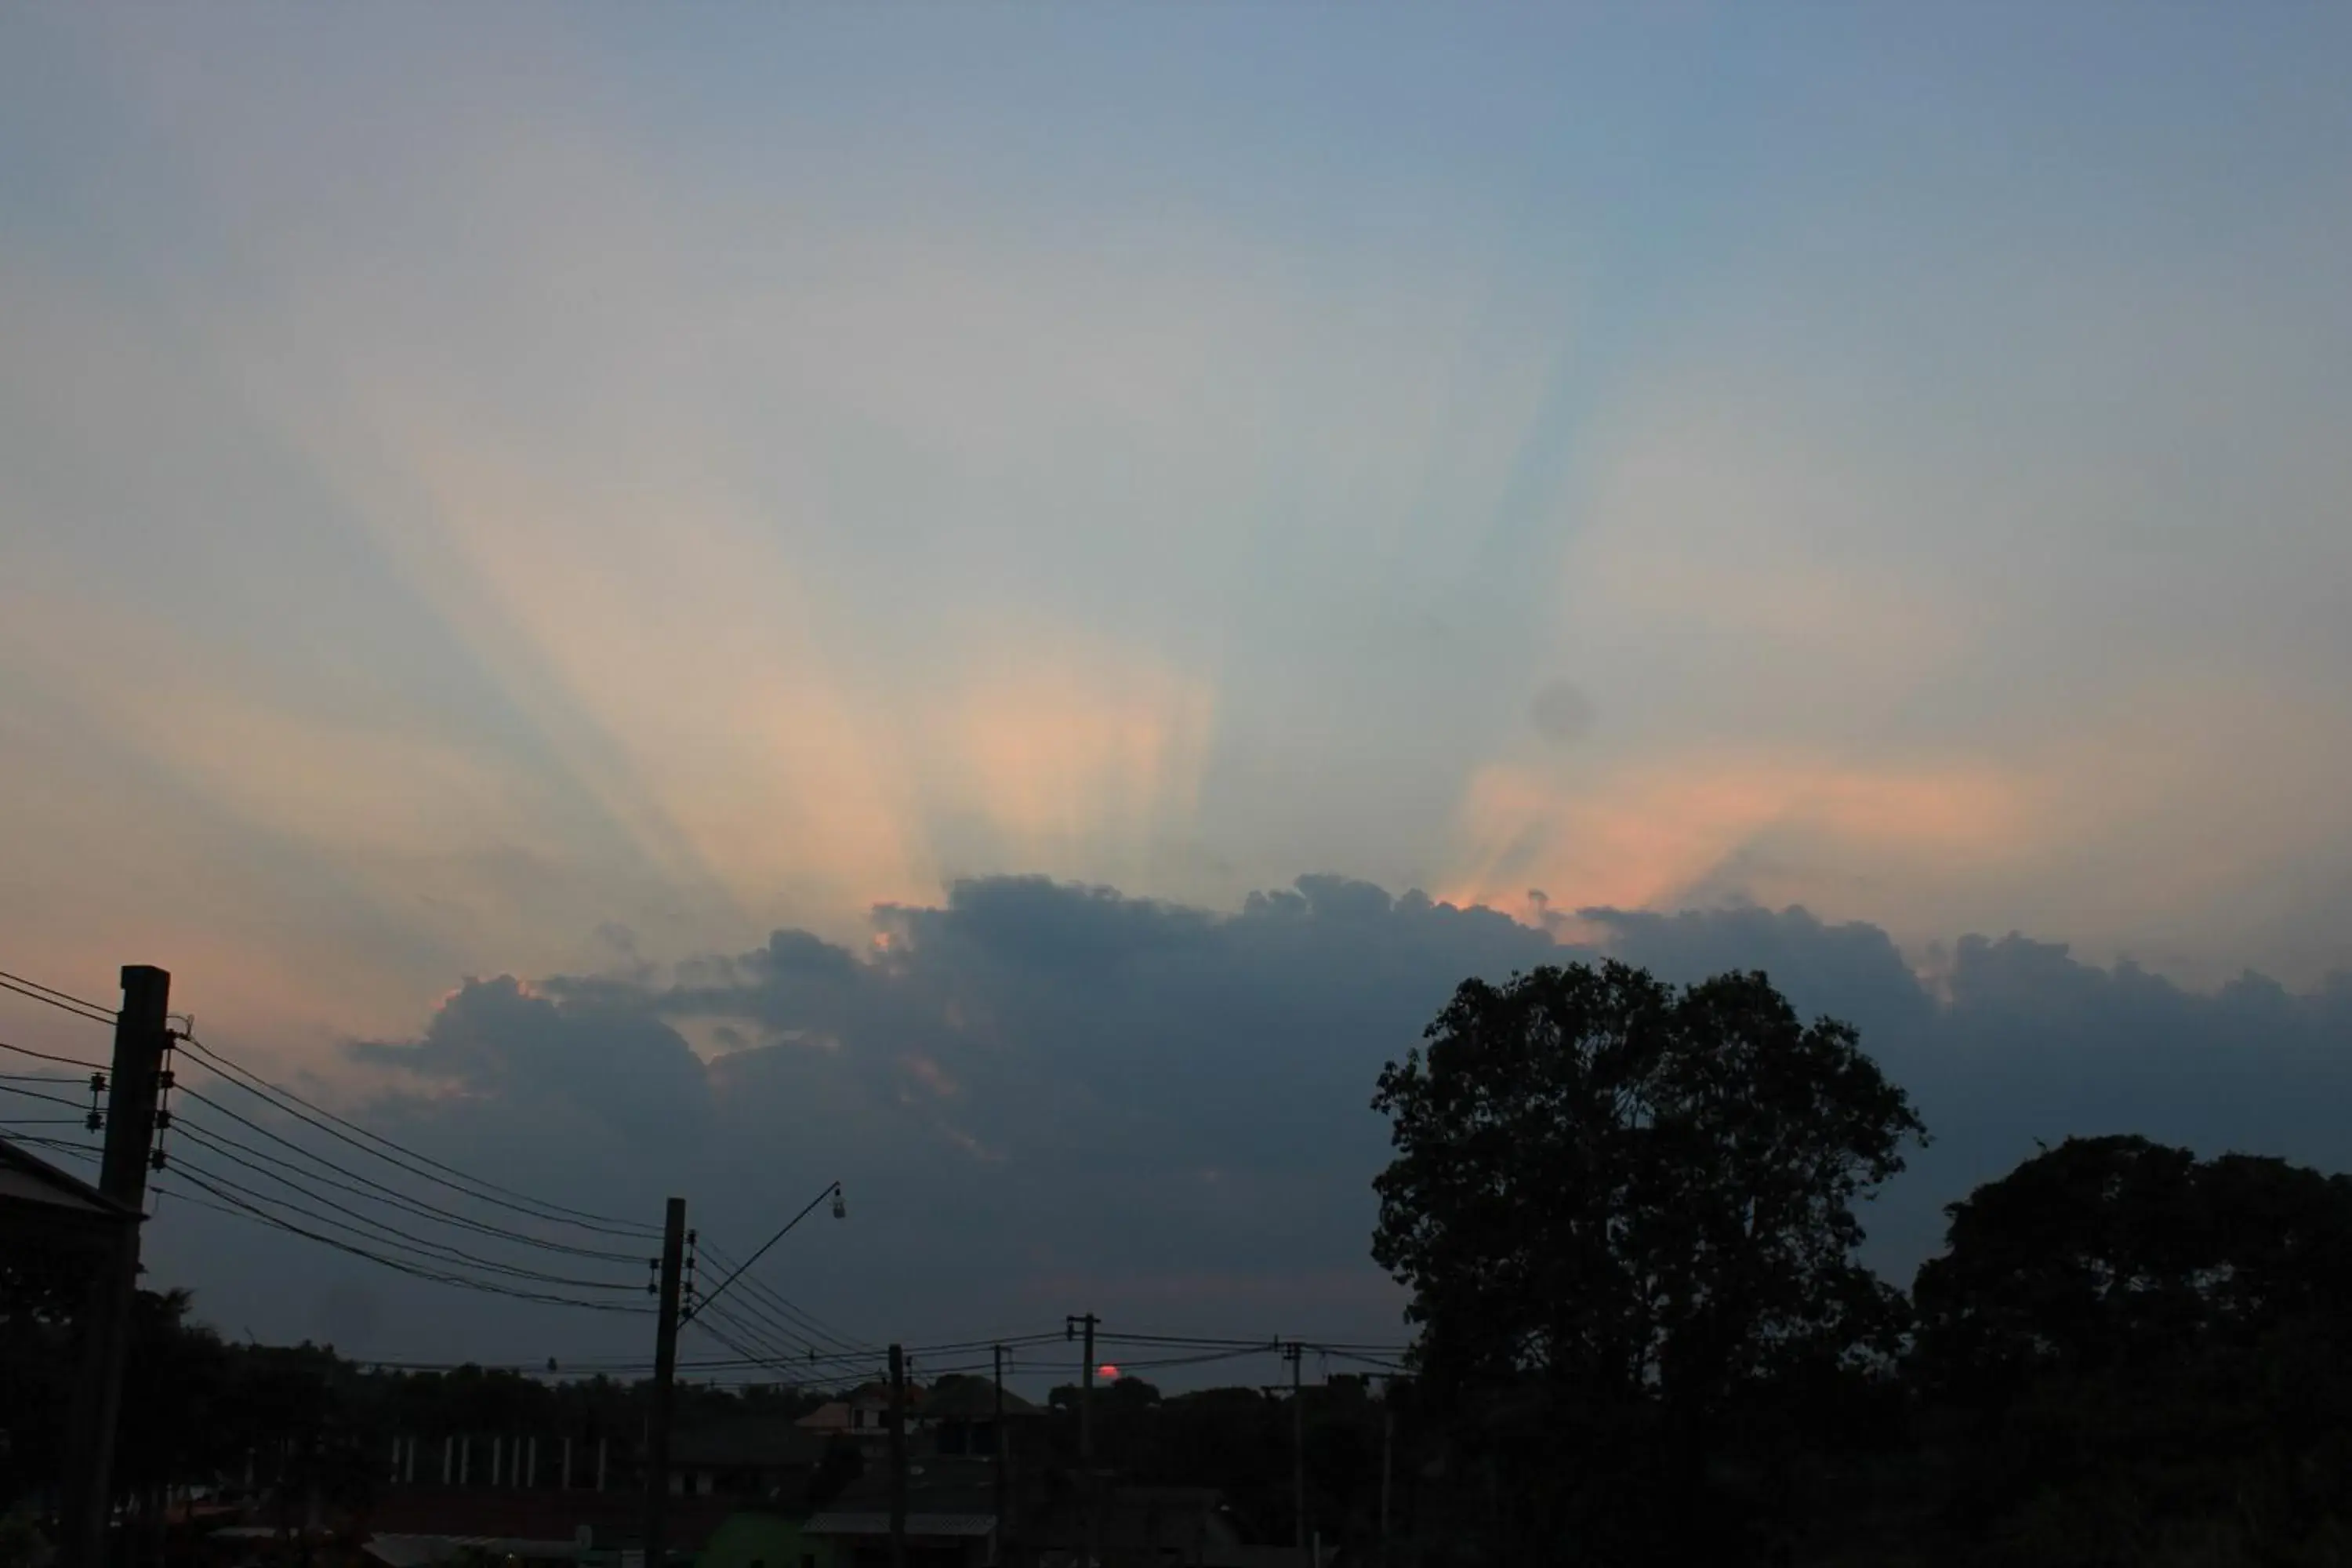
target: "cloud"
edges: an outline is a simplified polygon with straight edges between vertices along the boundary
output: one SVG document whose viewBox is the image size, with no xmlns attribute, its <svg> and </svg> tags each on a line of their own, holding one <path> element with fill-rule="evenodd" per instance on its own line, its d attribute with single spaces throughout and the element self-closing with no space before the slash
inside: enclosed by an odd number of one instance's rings
<svg viewBox="0 0 2352 1568">
<path fill-rule="evenodd" d="M 1459 981 L 1611 952 L 1677 981 L 1762 967 L 1804 1013 L 1841 1016 L 1918 1103 L 1936 1139 L 1869 1214 L 1871 1258 L 1900 1279 L 1939 1242 L 1942 1205 L 2068 1132 L 2136 1131 L 2196 1147 L 2277 1152 L 2330 1168 L 2352 1164 L 2352 1140 L 2332 1110 L 2352 1089 L 2352 976 L 2298 994 L 2254 974 L 2208 994 L 2130 965 L 2086 965 L 2058 943 L 1971 935 L 1916 963 L 1880 927 L 1752 906 L 1666 914 L 1588 906 L 1569 921 L 1538 896 L 1532 907 L 1591 945 L 1571 945 L 1491 909 L 1455 906 L 1337 876 L 1308 876 L 1222 912 L 1031 877 L 969 879 L 935 903 L 881 906 L 858 947 L 786 929 L 760 947 L 644 973 L 468 981 L 411 1041 L 355 1045 L 351 1054 L 394 1084 L 365 1113 L 412 1146 L 514 1186 L 602 1212 L 656 1215 L 664 1192 L 685 1192 L 702 1232 L 741 1256 L 829 1179 L 845 1182 L 854 1220 L 791 1240 L 774 1283 L 862 1337 L 961 1335 L 1108 1305 L 1139 1325 L 1381 1337 L 1398 1332 L 1400 1298 L 1368 1260 L 1372 1176 L 1387 1159 L 1386 1127 L 1368 1106 L 1380 1067 L 1411 1048 Z M 457 1351 L 471 1320 L 461 1310 L 443 1328 Z M 421 1321 L 387 1301 L 383 1322 Z"/>
<path fill-rule="evenodd" d="M 398 1070 L 489 1103 L 564 1103 L 611 1133 L 667 1139 L 696 1137 L 709 1118 L 709 1090 L 699 1063 L 681 1036 L 655 1018 L 615 1009 L 600 1014 L 560 1011 L 552 1000 L 509 976 L 467 981 L 442 1005 L 420 1039 L 403 1043 L 359 1042 L 351 1047 L 352 1057 L 368 1066 Z"/>
<path fill-rule="evenodd" d="M 1534 881 L 1550 889 L 1572 889 L 1586 902 L 1623 907 L 1678 907 L 1737 858 L 1762 844 L 1789 843 L 1809 866 L 1862 863 L 1885 879 L 1904 871 L 1931 877 L 2024 859 L 2040 840 L 2023 783 L 1977 762 L 1872 767 L 1786 748 L 1738 749 L 1711 746 L 1652 760 L 1605 762 L 1572 777 L 1555 768 L 1505 762 L 1483 767 L 1471 778 L 1458 807 L 1445 894 L 1461 902 L 1501 902 Z"/>
</svg>

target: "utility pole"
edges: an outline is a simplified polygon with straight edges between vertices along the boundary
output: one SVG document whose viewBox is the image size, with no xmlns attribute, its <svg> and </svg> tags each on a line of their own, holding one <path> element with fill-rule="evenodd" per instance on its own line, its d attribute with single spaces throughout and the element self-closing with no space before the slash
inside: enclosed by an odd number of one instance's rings
<svg viewBox="0 0 2352 1568">
<path fill-rule="evenodd" d="M 1294 1489 L 1295 1546 L 1303 1552 L 1308 1544 L 1307 1536 L 1304 1454 L 1303 1394 L 1301 1384 L 1302 1347 L 1297 1341 L 1284 1347 L 1283 1355 L 1291 1364 L 1291 1395 L 1294 1432 Z"/>
<path fill-rule="evenodd" d="M 100 1568 L 105 1559 L 111 1498 L 111 1466 L 140 1255 L 139 1215 L 143 1211 L 163 1058 L 170 1043 L 167 1016 L 170 973 L 148 965 L 126 965 L 120 971 L 124 1003 L 117 1015 L 100 1190 L 130 1213 L 109 1241 L 88 1298 L 80 1357 L 64 1458 L 62 1568 Z"/>
<path fill-rule="evenodd" d="M 1084 1341 L 1080 1412 L 1080 1486 L 1084 1520 L 1087 1568 L 1094 1568 L 1099 1554 L 1097 1549 L 1099 1513 L 1093 1461 L 1092 1420 L 1091 1415 L 1096 1371 L 1096 1332 L 1099 1320 L 1092 1313 L 1066 1317 L 1066 1339 L 1082 1326 Z"/>
<path fill-rule="evenodd" d="M 1066 1316 L 1066 1339 L 1073 1336 L 1081 1326 L 1084 1331 L 1081 1402 L 1080 1406 L 1080 1454 L 1082 1460 L 1090 1460 L 1092 1453 L 1092 1431 L 1091 1410 L 1095 1376 L 1095 1337 L 1099 1320 L 1095 1314 Z"/>
<path fill-rule="evenodd" d="M 993 1458 L 993 1510 L 995 1521 L 995 1538 L 992 1560 L 1002 1561 L 1005 1555 L 1006 1521 L 1008 1489 L 1006 1430 L 1004 1423 L 1003 1385 L 1004 1346 L 999 1344 L 992 1347 L 993 1374 L 993 1398 L 992 1426 Z"/>
<path fill-rule="evenodd" d="M 902 1345 L 894 1342 L 887 1348 L 890 1385 L 889 1461 L 889 1486 L 890 1568 L 905 1568 L 905 1541 L 907 1522 L 907 1459 L 905 1421 L 906 1392 L 905 1361 Z"/>
<path fill-rule="evenodd" d="M 1392 1458 L 1395 1419 L 1393 1402 L 1394 1384 L 1391 1380 L 1383 1399 L 1381 1467 L 1379 1518 L 1380 1560 L 1381 1568 L 1388 1568 L 1391 1557 L 1391 1531 L 1392 1477 Z"/>
<path fill-rule="evenodd" d="M 669 1481 L 668 1464 L 687 1206 L 682 1197 L 670 1197 L 667 1203 L 659 1276 L 655 1375 L 647 1432 L 647 1468 L 644 1517 L 644 1568 L 665 1568 L 667 1509 Z"/>
</svg>

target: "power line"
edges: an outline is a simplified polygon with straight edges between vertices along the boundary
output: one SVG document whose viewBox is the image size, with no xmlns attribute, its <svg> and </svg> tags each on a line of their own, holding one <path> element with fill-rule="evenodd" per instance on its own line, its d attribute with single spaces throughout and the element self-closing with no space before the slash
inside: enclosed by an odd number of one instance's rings
<svg viewBox="0 0 2352 1568">
<path fill-rule="evenodd" d="M 12 973 L 0 971 L 0 987 L 93 1022 L 112 1026 L 118 1021 L 115 1010 Z"/>
<path fill-rule="evenodd" d="M 292 1151 L 325 1169 L 348 1177 L 395 1197 L 406 1197 L 396 1190 L 337 1164 L 327 1157 L 240 1113 L 199 1090 L 183 1086 L 180 1091 L 189 1098 L 236 1121 L 257 1133 Z M 510 1204 L 499 1204 L 504 1207 L 524 1214 L 543 1223 L 572 1224 L 569 1221 L 559 1221 Z M 412 1174 L 424 1174 L 396 1162 L 388 1162 Z M 450 1183 L 427 1175 L 427 1179 L 461 1192 Z M 478 1194 L 467 1194 L 479 1201 L 499 1204 L 499 1200 L 481 1197 Z M 341 1138 L 331 1128 L 321 1128 L 331 1135 Z M 314 1126 L 318 1124 L 296 1114 L 299 1119 Z M 342 1142 L 350 1144 L 352 1141 L 343 1137 Z M 362 1148 L 362 1152 L 374 1152 Z M 453 1215 L 451 1218 L 462 1218 Z"/>
<path fill-rule="evenodd" d="M 194 1173 L 183 1171 L 182 1178 L 231 1206 L 240 1216 L 309 1239 L 340 1251 L 425 1280 L 530 1301 L 591 1310 L 637 1315 L 651 1313 L 651 1308 L 587 1300 L 543 1292 L 519 1289 L 479 1279 L 420 1268 L 296 1225 L 220 1190 Z M 189 1198 L 205 1207 L 217 1206 Z"/>
<path fill-rule="evenodd" d="M 992 1369 L 993 1361 L 982 1362 L 977 1352 L 1002 1347 L 1012 1352 L 1066 1343 L 1065 1331 L 1058 1330 L 907 1346 L 907 1354 L 928 1376 L 936 1377 Z M 677 1364 L 679 1373 L 719 1373 L 788 1368 L 803 1375 L 793 1384 L 806 1390 L 822 1386 L 804 1358 L 761 1353 L 756 1335 L 721 1307 L 711 1315 L 733 1332 L 709 1331 L 736 1355 L 730 1358 L 681 1359 Z M 1244 1359 L 1280 1352 L 1295 1342 L 1269 1340 L 1192 1354 L 1159 1356 L 1121 1362 L 1121 1371 L 1157 1371 Z M 647 1371 L 651 1363 L 641 1358 L 592 1358 L 565 1363 L 562 1371 L 584 1373 L 610 1373 Z M 466 1365 L 524 1372 L 543 1370 L 543 1363 L 518 1361 L 511 1363 L 370 1363 L 411 1370 L 450 1370 Z M 858 1376 L 858 1364 L 872 1358 L 871 1352 L 852 1355 L 845 1353 L 820 1357 L 816 1369 L 838 1376 Z M 1318 1341 L 1298 1341 L 1305 1351 L 1319 1351 Z M 1341 1359 L 1371 1361 L 1334 1352 Z M 1031 1373 L 1051 1370 L 1032 1364 Z M 931 1364 L 933 1358 L 942 1358 L 945 1364 Z"/>
<path fill-rule="evenodd" d="M 1199 1352 L 1192 1354 L 1123 1361 L 1118 1364 L 1121 1374 L 1138 1371 L 1152 1371 L 1215 1363 L 1274 1352 L 1274 1346 L 1261 1346 L 1247 1350 L 1228 1350 Z"/>
<path fill-rule="evenodd" d="M 761 1303 L 756 1294 L 748 1294 L 735 1299 L 727 1310 L 737 1310 L 761 1326 L 765 1332 L 783 1342 L 796 1343 L 813 1358 L 819 1353 L 816 1345 L 791 1324 L 780 1319 Z M 698 1306 L 688 1320 L 699 1315 L 703 1309 Z"/>
<path fill-rule="evenodd" d="M 719 1320 L 715 1324 L 699 1312 L 689 1321 L 739 1355 L 750 1357 L 762 1368 L 781 1373 L 782 1368 L 795 1365 L 797 1359 L 788 1354 L 759 1355 L 759 1349 L 773 1352 L 774 1346 L 761 1342 L 761 1337 L 727 1307 L 713 1309 L 711 1315 Z M 750 1349 L 719 1327 L 719 1323 L 751 1339 L 758 1349 Z M 801 1380 L 779 1375 L 776 1380 L 797 1389 L 807 1385 Z"/>
<path fill-rule="evenodd" d="M 17 1095 L 28 1099 L 67 1106 L 73 1109 L 88 1110 L 88 1107 L 82 1102 L 39 1091 L 18 1088 L 0 1082 L 0 1093 Z"/>
<path fill-rule="evenodd" d="M 1026 1349 L 1064 1342 L 1064 1334 L 1059 1329 L 1032 1334 L 906 1346 L 906 1354 L 917 1357 L 947 1356 L 971 1354 L 1003 1346 L 1008 1349 Z M 814 1363 L 803 1357 L 788 1357 L 793 1365 L 804 1368 L 812 1364 L 839 1372 L 875 1361 L 880 1352 L 870 1349 L 854 1352 L 837 1352 L 814 1358 Z M 748 1363 L 735 1363 L 715 1361 L 679 1363 L 680 1368 L 712 1369 L 737 1364 L 768 1364 L 770 1358 L 753 1358 Z"/>
<path fill-rule="evenodd" d="M 1194 1349 L 1232 1349 L 1239 1351 L 1275 1349 L 1297 1343 L 1316 1352 L 1336 1353 L 1348 1351 L 1400 1355 L 1412 1347 L 1402 1344 L 1312 1340 L 1284 1336 L 1255 1340 L 1118 1331 L 1099 1328 L 1097 1336 L 1098 1342 L 1129 1343 Z"/>
<path fill-rule="evenodd" d="M 96 1163 L 100 1153 L 85 1142 L 77 1142 L 69 1138 L 47 1138 L 39 1133 L 19 1133 L 10 1130 L 6 1136 L 10 1142 L 21 1142 L 39 1150 L 56 1150 L 60 1154 L 74 1154 Z"/>
<path fill-rule="evenodd" d="M 440 1207 L 348 1170 L 320 1154 L 282 1139 L 332 1175 L 299 1168 L 251 1144 L 221 1132 L 175 1119 L 173 1128 L 221 1153 L 233 1149 L 311 1181 L 422 1217 L 485 1236 L 562 1255 L 594 1260 L 635 1265 L 644 1260 L 637 1255 L 546 1240 Z M 186 1090 L 193 1097 L 204 1100 L 194 1090 Z M 220 1109 L 207 1099 L 203 1103 Z"/>
<path fill-rule="evenodd" d="M 545 1201 L 476 1176 L 416 1152 L 320 1106 L 291 1090 L 263 1079 L 189 1035 L 182 1037 L 201 1062 L 252 1094 L 268 1102 L 291 1101 L 300 1111 L 278 1102 L 275 1107 L 378 1159 L 481 1201 L 523 1213 L 541 1220 L 640 1239 L 658 1237 L 656 1228 Z"/>
<path fill-rule="evenodd" d="M 802 1309 L 747 1272 L 750 1264 L 735 1265 L 724 1250 L 706 1241 L 700 1244 L 703 1254 L 720 1268 L 731 1269 L 730 1278 L 740 1278 L 743 1289 L 766 1305 L 774 1312 L 803 1327 L 803 1332 L 797 1334 L 787 1332 L 786 1338 L 798 1338 L 812 1350 L 811 1337 L 844 1350 L 856 1352 L 879 1349 L 836 1333 L 821 1320 Z"/>
<path fill-rule="evenodd" d="M 375 1244 L 433 1258 L 437 1261 L 473 1266 L 503 1275 L 551 1285 L 635 1293 L 642 1288 L 635 1284 L 553 1275 L 489 1258 L 415 1235 L 305 1189 L 289 1177 L 225 1151 L 207 1149 L 206 1153 L 216 1154 L 306 1196 L 390 1240 L 367 1237 Z M 257 1202 L 274 1204 L 323 1225 L 348 1231 L 356 1229 L 352 1224 L 330 1217 L 294 1201 L 252 1191 L 214 1170 L 196 1165 L 196 1173 Z M 187 1163 L 184 1154 L 178 1163 Z"/>
<path fill-rule="evenodd" d="M 102 1074 L 106 1069 L 101 1065 L 18 1046 L 0 1040 L 0 1050 L 5 1050 L 26 1057 Z"/>
<path fill-rule="evenodd" d="M 764 1360 L 737 1342 L 715 1324 L 704 1320 L 689 1320 L 699 1323 L 703 1332 L 717 1340 L 723 1345 L 756 1364 L 765 1364 Z"/>
<path fill-rule="evenodd" d="M 736 1266 L 722 1282 L 704 1298 L 706 1301 L 714 1300 L 724 1293 L 745 1271 L 829 1196 L 833 1199 L 835 1217 L 839 1219 L 844 1212 L 840 1182 L 835 1181 L 828 1184 L 806 1205 L 772 1235 L 741 1264 Z"/>
</svg>

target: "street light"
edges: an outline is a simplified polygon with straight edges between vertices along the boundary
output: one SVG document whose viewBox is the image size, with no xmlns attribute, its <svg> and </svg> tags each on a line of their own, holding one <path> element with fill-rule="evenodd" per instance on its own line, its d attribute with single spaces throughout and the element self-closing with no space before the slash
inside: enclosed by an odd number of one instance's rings
<svg viewBox="0 0 2352 1568">
<path fill-rule="evenodd" d="M 705 1310 L 769 1249 L 780 1240 L 829 1196 L 832 1200 L 832 1213 L 836 1219 L 845 1218 L 845 1207 L 841 1183 L 835 1181 L 824 1189 L 748 1258 L 734 1269 L 720 1285 L 703 1297 L 687 1315 Z"/>
</svg>

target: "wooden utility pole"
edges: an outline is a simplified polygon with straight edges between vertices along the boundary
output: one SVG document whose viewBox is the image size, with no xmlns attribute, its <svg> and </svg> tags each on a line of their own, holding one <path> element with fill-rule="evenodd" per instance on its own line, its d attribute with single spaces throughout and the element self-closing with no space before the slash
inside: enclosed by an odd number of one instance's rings
<svg viewBox="0 0 2352 1568">
<path fill-rule="evenodd" d="M 1294 1493 L 1295 1546 L 1303 1552 L 1308 1545 L 1305 1479 L 1302 1373 L 1302 1346 L 1295 1341 L 1285 1347 L 1283 1353 L 1291 1365 L 1291 1396 L 1294 1433 Z"/>
<path fill-rule="evenodd" d="M 894 1342 L 887 1348 L 890 1387 L 889 1450 L 889 1488 L 890 1568 L 905 1568 L 905 1541 L 907 1523 L 907 1457 L 905 1422 L 906 1391 L 905 1361 L 902 1345 Z"/>
<path fill-rule="evenodd" d="M 108 1241 L 87 1300 L 81 1349 L 64 1455 L 61 1568 L 102 1568 L 111 1502 L 111 1467 L 139 1265 L 139 1221 L 126 1216 Z M 120 971 L 124 1001 L 116 1019 L 100 1191 L 135 1217 L 143 1210 L 164 1055 L 170 1044 L 167 1017 L 170 974 L 159 967 L 129 964 Z"/>
<path fill-rule="evenodd" d="M 1380 1560 L 1382 1568 L 1388 1568 L 1391 1557 L 1391 1533 L 1392 1475 L 1392 1457 L 1395 1420 L 1393 1403 L 1394 1384 L 1392 1380 L 1383 1399 L 1381 1466 L 1379 1514 Z"/>
<path fill-rule="evenodd" d="M 685 1199 L 672 1196 L 667 1203 L 659 1277 L 656 1356 L 652 1404 L 647 1428 L 647 1452 L 644 1519 L 644 1568 L 665 1568 L 667 1510 L 669 1483 L 669 1451 L 686 1219 Z"/>
<path fill-rule="evenodd" d="M 1092 1453 L 1092 1429 L 1091 1412 L 1095 1376 L 1095 1337 L 1099 1320 L 1094 1313 L 1066 1317 L 1066 1338 L 1073 1336 L 1081 1326 L 1084 1332 L 1081 1399 L 1079 1413 L 1080 1439 L 1079 1447 L 1082 1460 L 1090 1460 Z"/>
<path fill-rule="evenodd" d="M 1081 1326 L 1083 1330 L 1083 1363 L 1079 1416 L 1080 1484 L 1087 1562 L 1090 1568 L 1099 1556 L 1097 1545 L 1099 1513 L 1093 1458 L 1092 1421 L 1091 1414 L 1096 1373 L 1096 1332 L 1099 1320 L 1092 1312 L 1066 1318 L 1066 1338 Z"/>
<path fill-rule="evenodd" d="M 1008 1462 L 1003 1399 L 1004 1347 L 1000 1344 L 992 1347 L 993 1374 L 993 1397 L 992 1424 L 992 1497 L 995 1537 L 992 1557 L 1001 1561 L 1005 1555 L 1007 1500 L 1009 1484 L 1007 1471 Z"/>
</svg>

